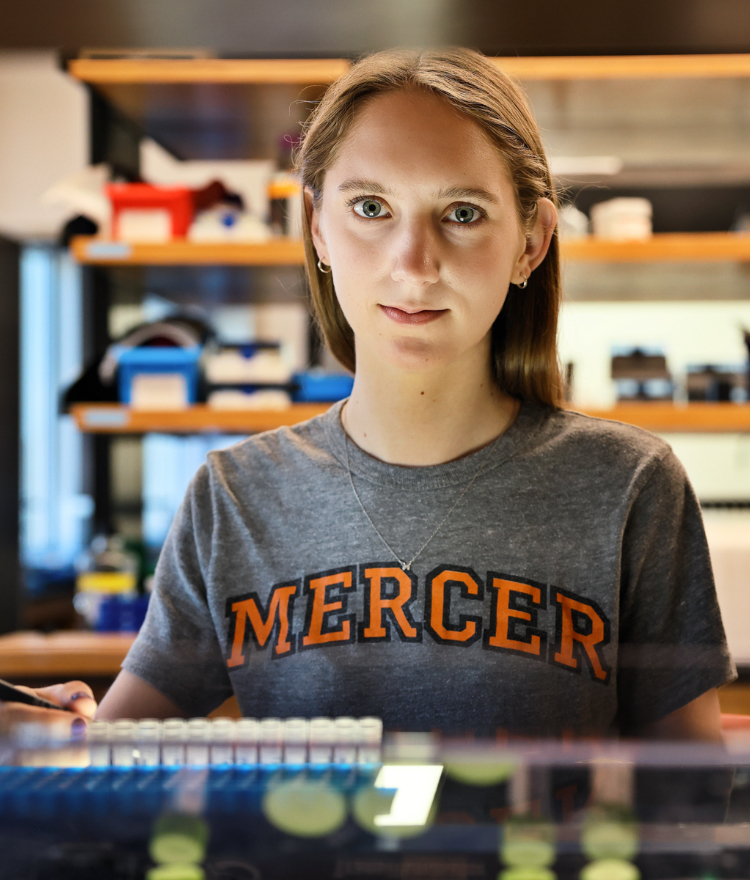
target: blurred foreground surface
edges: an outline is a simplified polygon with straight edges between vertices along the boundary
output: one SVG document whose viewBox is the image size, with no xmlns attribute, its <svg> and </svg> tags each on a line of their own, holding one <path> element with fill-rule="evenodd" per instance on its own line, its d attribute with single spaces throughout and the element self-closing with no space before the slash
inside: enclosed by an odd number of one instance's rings
<svg viewBox="0 0 750 880">
<path fill-rule="evenodd" d="M 304 874 L 307 878 L 500 878 L 504 880 L 635 880 L 639 878 L 742 878 L 750 875 L 750 736 L 746 730 L 728 731 L 727 748 L 698 744 L 597 741 L 443 741 L 428 735 L 390 735 L 379 746 L 347 737 L 327 741 L 308 737 L 306 724 L 260 722 L 257 727 L 225 720 L 182 723 L 181 734 L 166 733 L 170 722 L 127 723 L 90 729 L 88 741 L 64 744 L 29 740 L 4 743 L 0 771 L 0 842 L 4 850 L 0 876 L 36 880 L 185 877 L 272 880 Z"/>
</svg>

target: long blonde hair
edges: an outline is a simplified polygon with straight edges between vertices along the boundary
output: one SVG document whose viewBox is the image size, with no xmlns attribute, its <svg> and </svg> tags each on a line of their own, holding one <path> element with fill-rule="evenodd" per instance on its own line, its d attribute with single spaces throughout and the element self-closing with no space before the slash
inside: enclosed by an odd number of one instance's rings
<svg viewBox="0 0 750 880">
<path fill-rule="evenodd" d="M 391 50 L 364 57 L 330 87 L 308 121 L 295 160 L 303 185 L 311 189 L 316 206 L 320 202 L 326 173 L 366 101 L 379 94 L 402 89 L 423 89 L 443 98 L 478 123 L 496 145 L 515 189 L 517 211 L 523 229 L 529 230 L 534 223 L 539 198 L 557 199 L 538 128 L 521 88 L 480 53 L 460 47 L 429 51 Z M 511 284 L 504 305 L 492 328 L 492 362 L 495 379 L 501 390 L 516 398 L 554 406 L 561 405 L 562 385 L 557 351 L 557 325 L 561 294 L 559 248 L 555 234 L 545 259 L 532 274 L 524 291 Z M 319 271 L 306 210 L 302 215 L 307 274 L 314 314 L 331 352 L 349 371 L 356 371 L 355 336 L 337 301 L 331 274 Z"/>
</svg>

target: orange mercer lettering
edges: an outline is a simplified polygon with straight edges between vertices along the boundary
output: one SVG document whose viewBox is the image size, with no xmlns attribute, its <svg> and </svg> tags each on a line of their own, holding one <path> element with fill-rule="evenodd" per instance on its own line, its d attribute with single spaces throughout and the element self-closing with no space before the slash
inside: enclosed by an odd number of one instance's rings
<svg viewBox="0 0 750 880">
<path fill-rule="evenodd" d="M 278 585 L 273 588 L 268 605 L 268 610 L 264 619 L 262 605 L 256 592 L 246 597 L 229 603 L 229 613 L 233 622 L 232 651 L 226 665 L 231 668 L 244 665 L 246 658 L 244 651 L 247 633 L 247 622 L 249 622 L 252 635 L 259 649 L 264 649 L 278 622 L 278 632 L 273 652 L 277 656 L 294 653 L 294 642 L 290 635 L 290 621 L 293 599 L 298 589 L 297 582 L 286 585 Z"/>
<path fill-rule="evenodd" d="M 365 585 L 365 621 L 359 626 L 359 640 L 368 640 L 391 641 L 391 626 L 387 616 L 395 623 L 401 641 L 421 641 L 421 625 L 414 624 L 409 607 L 416 596 L 416 577 L 399 567 L 393 566 L 361 566 L 361 579 Z M 391 590 L 391 595 L 386 594 L 387 584 L 395 585 L 395 592 Z"/>
<path fill-rule="evenodd" d="M 463 598 L 483 599 L 484 592 L 482 584 L 474 573 L 468 570 L 454 569 L 440 566 L 428 575 L 426 587 L 426 618 L 425 625 L 435 640 L 441 643 L 451 643 L 465 645 L 471 644 L 481 636 L 482 616 L 460 615 L 458 628 L 450 624 L 450 587 L 454 585 L 459 586 Z"/>
<path fill-rule="evenodd" d="M 546 638 L 546 633 L 536 628 L 537 618 L 537 609 L 545 609 L 546 602 L 540 585 L 506 579 L 489 572 L 488 581 L 496 592 L 492 610 L 492 620 L 491 631 L 485 635 L 485 647 L 508 651 L 518 651 L 541 659 L 541 647 Z M 518 622 L 526 623 L 526 637 L 521 636 L 516 629 Z M 518 606 L 521 601 L 525 604 L 522 608 Z"/>
<path fill-rule="evenodd" d="M 308 595 L 308 606 L 304 633 L 302 639 L 302 647 L 314 647 L 326 644 L 353 641 L 353 628 L 355 615 L 346 615 L 347 598 L 340 591 L 354 588 L 353 568 L 340 570 L 310 577 L 306 579 L 304 592 Z M 337 620 L 338 626 L 332 626 L 329 620 L 330 616 L 340 612 L 341 616 Z"/>
<path fill-rule="evenodd" d="M 609 642 L 609 621 L 594 603 L 556 588 L 554 601 L 557 607 L 556 648 L 553 657 L 554 663 L 562 665 L 576 671 L 580 671 L 581 650 L 587 660 L 593 676 L 598 680 L 607 683 L 611 669 L 604 663 L 600 648 Z"/>
</svg>

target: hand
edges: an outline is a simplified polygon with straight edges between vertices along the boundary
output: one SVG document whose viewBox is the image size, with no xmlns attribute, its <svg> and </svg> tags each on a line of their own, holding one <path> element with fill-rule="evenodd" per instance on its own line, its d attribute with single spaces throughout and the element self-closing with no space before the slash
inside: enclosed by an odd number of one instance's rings
<svg viewBox="0 0 750 880">
<path fill-rule="evenodd" d="M 47 728 L 59 738 L 80 738 L 85 731 L 87 721 L 92 719 L 97 707 L 90 687 L 82 681 L 74 681 L 43 688 L 33 689 L 19 686 L 20 689 L 72 711 L 56 711 L 27 705 L 20 703 L 0 701 L 0 734 L 9 734 L 20 725 L 37 724 L 42 728 Z"/>
</svg>

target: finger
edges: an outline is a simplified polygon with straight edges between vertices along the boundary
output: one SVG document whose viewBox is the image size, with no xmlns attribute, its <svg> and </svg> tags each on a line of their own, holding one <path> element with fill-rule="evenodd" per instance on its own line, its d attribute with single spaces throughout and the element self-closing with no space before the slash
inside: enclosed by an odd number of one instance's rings
<svg viewBox="0 0 750 880">
<path fill-rule="evenodd" d="M 93 718 L 97 707 L 91 688 L 85 683 L 80 681 L 72 681 L 65 683 L 35 690 L 38 695 L 72 711 L 77 714 L 87 719 Z"/>
<path fill-rule="evenodd" d="M 85 732 L 87 724 L 84 718 L 70 712 L 53 710 L 12 702 L 2 702 L 0 706 L 0 730 L 4 733 L 12 733 L 16 731 L 35 729 L 40 732 L 45 732 L 54 737 L 60 739 L 80 738 Z"/>
</svg>

